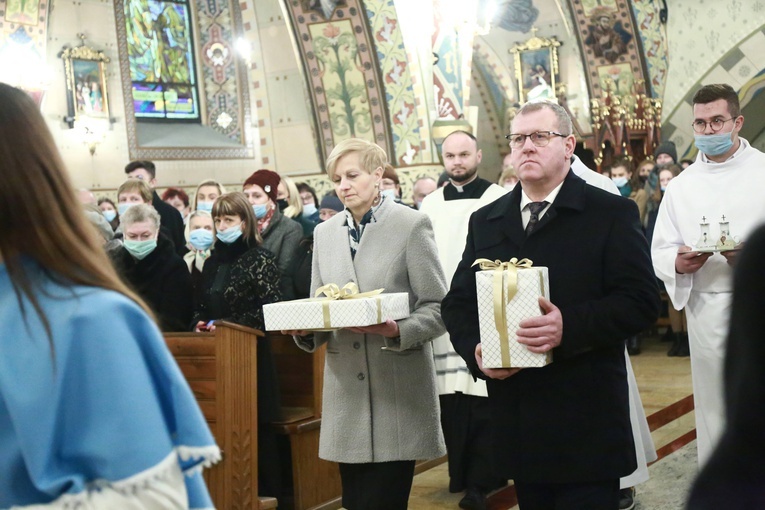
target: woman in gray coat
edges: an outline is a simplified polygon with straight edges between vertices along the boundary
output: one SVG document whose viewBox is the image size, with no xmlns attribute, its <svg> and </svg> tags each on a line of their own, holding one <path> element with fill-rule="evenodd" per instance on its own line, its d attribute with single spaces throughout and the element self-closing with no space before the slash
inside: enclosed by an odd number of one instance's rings
<svg viewBox="0 0 765 510">
<path fill-rule="evenodd" d="M 441 431 L 431 340 L 444 332 L 439 305 L 446 292 L 445 279 L 438 261 L 431 223 L 427 216 L 380 196 L 379 188 L 386 159 L 385 152 L 375 144 L 359 139 L 347 139 L 335 146 L 327 161 L 328 174 L 346 209 L 315 228 L 311 291 L 325 284 L 355 282 L 361 292 L 384 288 L 386 293 L 408 292 L 411 316 L 398 321 L 390 320 L 377 325 L 326 332 L 291 331 L 300 347 L 310 352 L 327 342 L 319 457 L 339 463 L 343 489 L 343 507 L 350 510 L 406 509 L 414 472 L 415 460 L 436 458 L 446 453 Z"/>
</svg>

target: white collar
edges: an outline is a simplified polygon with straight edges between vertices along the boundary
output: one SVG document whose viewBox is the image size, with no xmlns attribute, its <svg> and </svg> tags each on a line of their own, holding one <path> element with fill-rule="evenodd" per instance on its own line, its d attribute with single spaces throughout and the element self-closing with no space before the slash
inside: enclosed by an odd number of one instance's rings
<svg viewBox="0 0 765 510">
<path fill-rule="evenodd" d="M 563 181 L 557 186 L 545 197 L 544 201 L 548 201 L 548 204 L 552 204 L 555 199 L 560 191 L 562 187 L 564 181 Z M 520 205 L 521 211 L 525 209 L 527 205 L 533 202 L 527 195 L 522 187 L 522 193 Z"/>
</svg>

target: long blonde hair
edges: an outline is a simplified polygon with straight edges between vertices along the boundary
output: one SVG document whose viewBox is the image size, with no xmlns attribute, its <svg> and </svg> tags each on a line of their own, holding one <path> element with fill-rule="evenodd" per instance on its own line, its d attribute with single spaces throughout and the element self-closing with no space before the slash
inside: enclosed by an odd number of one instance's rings
<svg viewBox="0 0 765 510">
<path fill-rule="evenodd" d="M 287 200 L 288 206 L 283 212 L 284 215 L 290 218 L 297 218 L 302 214 L 303 208 L 302 199 L 295 183 L 289 176 L 281 176 L 281 180 L 287 189 L 289 196 Z"/>
<path fill-rule="evenodd" d="M 52 136 L 40 112 L 32 99 L 19 89 L 0 83 L 0 202 L 0 253 L 24 315 L 22 295 L 27 297 L 44 324 L 52 349 L 52 334 L 49 322 L 37 299 L 33 281 L 26 272 L 22 259 L 26 257 L 33 259 L 55 278 L 65 284 L 98 287 L 118 292 L 138 303 L 147 313 L 152 314 L 142 300 L 121 282 L 102 247 L 98 245 L 76 196 Z"/>
</svg>

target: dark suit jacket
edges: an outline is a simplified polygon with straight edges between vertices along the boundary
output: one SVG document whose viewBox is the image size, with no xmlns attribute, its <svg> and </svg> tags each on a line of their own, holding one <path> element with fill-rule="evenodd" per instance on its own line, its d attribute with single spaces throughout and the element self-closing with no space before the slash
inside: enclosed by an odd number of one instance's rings
<svg viewBox="0 0 765 510">
<path fill-rule="evenodd" d="M 168 235 L 174 246 L 177 254 L 182 255 L 186 252 L 185 246 L 186 242 L 185 240 L 183 219 L 178 210 L 160 199 L 155 190 L 153 193 L 152 205 L 160 216 L 161 226 L 167 228 Z"/>
<path fill-rule="evenodd" d="M 727 423 L 723 435 L 712 456 L 695 481 L 687 509 L 700 510 L 728 508 L 743 509 L 765 509 L 765 349 L 765 315 L 763 308 L 765 297 L 765 226 L 761 226 L 746 241 L 746 247 L 740 255 L 734 270 L 734 289 L 725 362 L 725 394 Z"/>
<path fill-rule="evenodd" d="M 535 265 L 549 268 L 551 301 L 561 310 L 564 325 L 561 345 L 553 351 L 553 363 L 545 367 L 525 369 L 503 381 L 487 380 L 492 418 L 495 468 L 500 476 L 530 482 L 568 483 L 613 479 L 627 475 L 637 468 L 629 415 L 624 339 L 642 331 L 657 319 L 660 302 L 648 246 L 641 229 L 635 203 L 589 185 L 569 171 L 559 194 L 528 239 L 523 230 L 520 209 L 521 187 L 472 214 L 464 253 L 442 307 L 442 314 L 456 351 L 465 359 L 474 376 L 485 378 L 475 362 L 474 353 L 479 337 L 474 260 L 480 258 L 508 260 L 514 257 L 531 259 Z"/>
</svg>

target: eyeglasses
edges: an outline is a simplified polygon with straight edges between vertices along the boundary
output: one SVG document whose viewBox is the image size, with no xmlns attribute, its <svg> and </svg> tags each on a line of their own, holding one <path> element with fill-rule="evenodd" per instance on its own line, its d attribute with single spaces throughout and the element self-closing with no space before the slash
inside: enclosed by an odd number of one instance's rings
<svg viewBox="0 0 765 510">
<path fill-rule="evenodd" d="M 550 131 L 539 131 L 529 134 L 513 134 L 505 135 L 505 137 L 509 142 L 510 148 L 519 149 L 523 147 L 527 138 L 531 139 L 532 143 L 537 147 L 543 147 L 548 145 L 553 136 L 557 136 L 565 138 L 569 136 L 558 132 Z"/>
<path fill-rule="evenodd" d="M 701 134 L 706 130 L 706 126 L 709 125 L 713 132 L 717 132 L 721 130 L 726 122 L 736 119 L 732 117 L 728 119 L 723 119 L 718 117 L 708 122 L 698 119 L 694 121 L 692 125 L 695 132 Z"/>
</svg>

